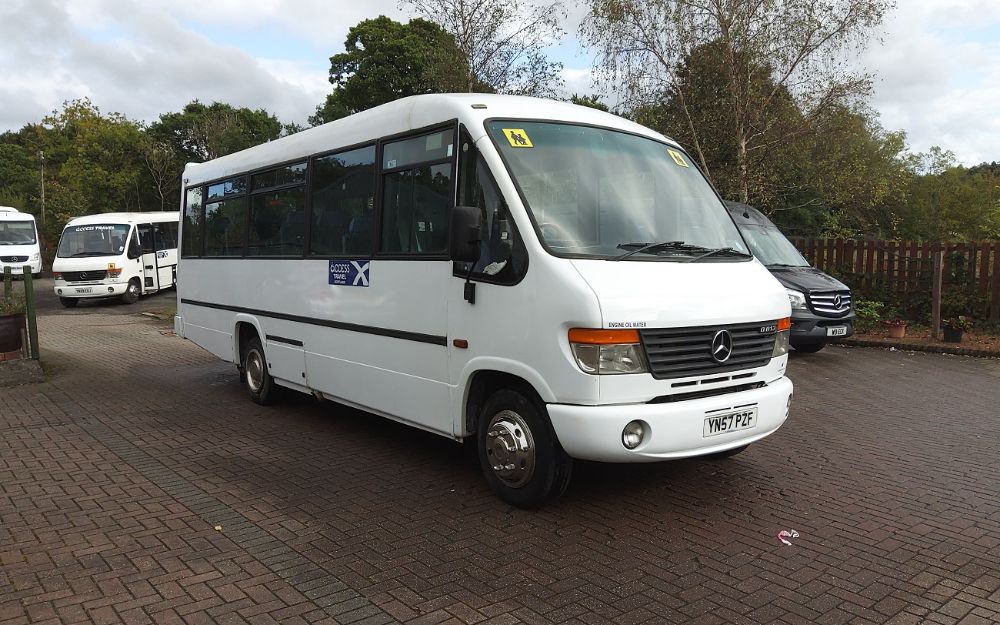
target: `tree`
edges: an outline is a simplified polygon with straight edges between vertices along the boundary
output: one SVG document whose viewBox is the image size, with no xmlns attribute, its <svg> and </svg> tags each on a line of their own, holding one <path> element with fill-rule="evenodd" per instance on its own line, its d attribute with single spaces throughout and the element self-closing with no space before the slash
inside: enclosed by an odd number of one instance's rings
<svg viewBox="0 0 1000 625">
<path fill-rule="evenodd" d="M 172 146 L 182 162 L 203 162 L 276 139 L 282 135 L 283 126 L 277 118 L 263 109 L 238 108 L 226 103 L 216 102 L 206 105 L 195 99 L 180 112 L 162 114 L 157 122 L 150 125 L 147 132 L 156 141 Z"/>
<path fill-rule="evenodd" d="M 536 5 L 518 0 L 403 0 L 400 5 L 409 5 L 421 16 L 440 25 L 453 36 L 456 44 L 468 61 L 468 72 L 461 90 L 469 92 L 490 91 L 509 94 L 554 97 L 563 82 L 560 76 L 562 64 L 547 59 L 543 50 L 564 35 L 560 23 L 566 19 L 566 11 L 560 1 Z"/>
<path fill-rule="evenodd" d="M 309 120 L 314 125 L 327 122 L 401 98 L 419 94 L 462 91 L 467 84 L 468 66 L 465 55 L 456 46 L 453 37 L 436 24 L 417 18 L 404 25 L 384 16 L 373 19 L 364 20 L 350 29 L 345 44 L 345 52 L 332 56 L 329 80 L 335 89 Z"/>
<path fill-rule="evenodd" d="M 601 102 L 600 96 L 596 95 L 589 95 L 591 96 L 573 94 L 570 99 L 570 102 L 577 105 L 584 106 L 607 112 L 609 112 L 609 108 L 605 103 Z"/>
<path fill-rule="evenodd" d="M 711 176 L 705 152 L 709 138 L 699 123 L 679 70 L 700 46 L 716 46 L 723 69 L 719 86 L 731 109 L 730 140 L 734 146 L 734 174 L 740 201 L 750 200 L 751 156 L 782 116 L 786 96 L 792 98 L 806 117 L 814 117 L 829 107 L 868 94 L 870 77 L 850 72 L 843 60 L 849 51 L 861 49 L 892 4 L 890 0 L 783 0 L 775 3 L 756 0 L 587 0 L 589 13 L 581 28 L 582 35 L 599 53 L 597 67 L 600 78 L 618 92 L 625 104 L 635 108 L 668 94 L 677 101 L 697 159 Z M 760 90 L 762 76 L 772 84 L 770 89 Z"/>
</svg>

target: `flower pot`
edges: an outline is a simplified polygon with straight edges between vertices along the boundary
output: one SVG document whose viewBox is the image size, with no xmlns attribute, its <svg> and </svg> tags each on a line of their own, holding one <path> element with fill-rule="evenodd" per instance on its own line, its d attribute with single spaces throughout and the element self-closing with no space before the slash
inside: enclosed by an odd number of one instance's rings
<svg viewBox="0 0 1000 625">
<path fill-rule="evenodd" d="M 0 352 L 8 352 L 17 351 L 22 348 L 22 331 L 25 326 L 25 317 L 24 312 L 12 315 L 0 316 Z"/>
<path fill-rule="evenodd" d="M 961 343 L 963 335 L 963 330 L 949 327 L 950 326 L 942 326 L 943 335 L 943 339 L 945 342 L 956 343 Z"/>
<path fill-rule="evenodd" d="M 889 337 L 892 338 L 900 339 L 905 337 L 906 329 L 906 325 L 901 325 L 897 326 L 889 326 Z"/>
</svg>

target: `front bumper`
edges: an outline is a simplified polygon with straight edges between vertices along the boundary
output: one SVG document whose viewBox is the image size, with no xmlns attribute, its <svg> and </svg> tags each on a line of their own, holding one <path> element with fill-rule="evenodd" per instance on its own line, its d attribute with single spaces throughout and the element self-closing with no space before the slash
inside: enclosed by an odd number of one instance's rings
<svg viewBox="0 0 1000 625">
<path fill-rule="evenodd" d="M 716 453 L 757 441 L 776 431 L 786 419 L 793 384 L 787 377 L 781 377 L 763 387 L 736 393 L 670 403 L 588 406 L 548 404 L 547 410 L 555 432 L 563 448 L 570 456 L 578 459 L 609 462 L 650 462 Z M 708 413 L 750 406 L 758 407 L 757 423 L 753 428 L 704 437 L 703 425 Z M 646 437 L 636 449 L 630 451 L 622 444 L 622 430 L 632 420 L 642 420 L 648 427 Z"/>
<path fill-rule="evenodd" d="M 11 268 L 12 276 L 15 278 L 23 276 L 23 267 L 30 267 L 31 274 L 39 274 L 42 270 L 42 260 L 32 262 L 14 263 L 6 263 L 0 262 L 0 278 L 4 274 L 6 266 Z"/>
<path fill-rule="evenodd" d="M 54 292 L 57 296 L 65 298 L 95 298 L 112 297 L 124 294 L 128 286 L 128 282 L 123 283 L 65 284 L 56 284 L 54 288 Z"/>
<path fill-rule="evenodd" d="M 838 318 L 819 316 L 807 310 L 793 309 L 792 314 L 792 325 L 789 339 L 793 346 L 797 344 L 824 343 L 834 341 L 852 336 L 855 317 L 853 310 L 845 317 Z M 828 336 L 828 328 L 846 326 L 846 334 L 838 336 Z"/>
</svg>

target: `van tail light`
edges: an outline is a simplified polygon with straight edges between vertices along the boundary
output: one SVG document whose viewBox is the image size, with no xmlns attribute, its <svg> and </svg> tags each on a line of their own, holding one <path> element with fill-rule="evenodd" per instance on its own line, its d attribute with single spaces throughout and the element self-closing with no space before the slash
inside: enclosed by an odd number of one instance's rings
<svg viewBox="0 0 1000 625">
<path fill-rule="evenodd" d="M 568 337 L 576 361 L 580 369 L 586 373 L 594 375 L 605 374 L 626 374 L 647 372 L 648 368 L 642 351 L 638 332 L 634 330 L 596 329 L 584 329 L 576 328 L 570 330 Z"/>
<path fill-rule="evenodd" d="M 119 277 L 122 271 L 122 268 L 117 268 L 115 269 L 108 269 L 107 272 L 107 276 L 111 278 L 115 278 Z"/>
</svg>

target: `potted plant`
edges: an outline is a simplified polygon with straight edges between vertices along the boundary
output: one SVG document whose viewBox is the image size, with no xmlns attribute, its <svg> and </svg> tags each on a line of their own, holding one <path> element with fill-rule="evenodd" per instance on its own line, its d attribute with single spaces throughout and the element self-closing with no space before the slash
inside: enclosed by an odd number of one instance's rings
<svg viewBox="0 0 1000 625">
<path fill-rule="evenodd" d="M 962 340 L 963 332 L 972 327 L 973 323 L 972 318 L 964 315 L 957 315 L 959 316 L 942 319 L 941 323 L 943 334 L 943 338 L 945 342 L 960 343 Z"/>
<path fill-rule="evenodd" d="M 908 323 L 905 319 L 897 318 L 893 318 L 891 319 L 883 320 L 882 323 L 888 327 L 889 337 L 900 339 L 905 337 L 906 329 Z"/>
<path fill-rule="evenodd" d="M 22 331 L 25 326 L 25 310 L 23 296 L 15 293 L 12 297 L 6 298 L 0 297 L 0 353 L 20 350 L 22 346 Z"/>
</svg>

